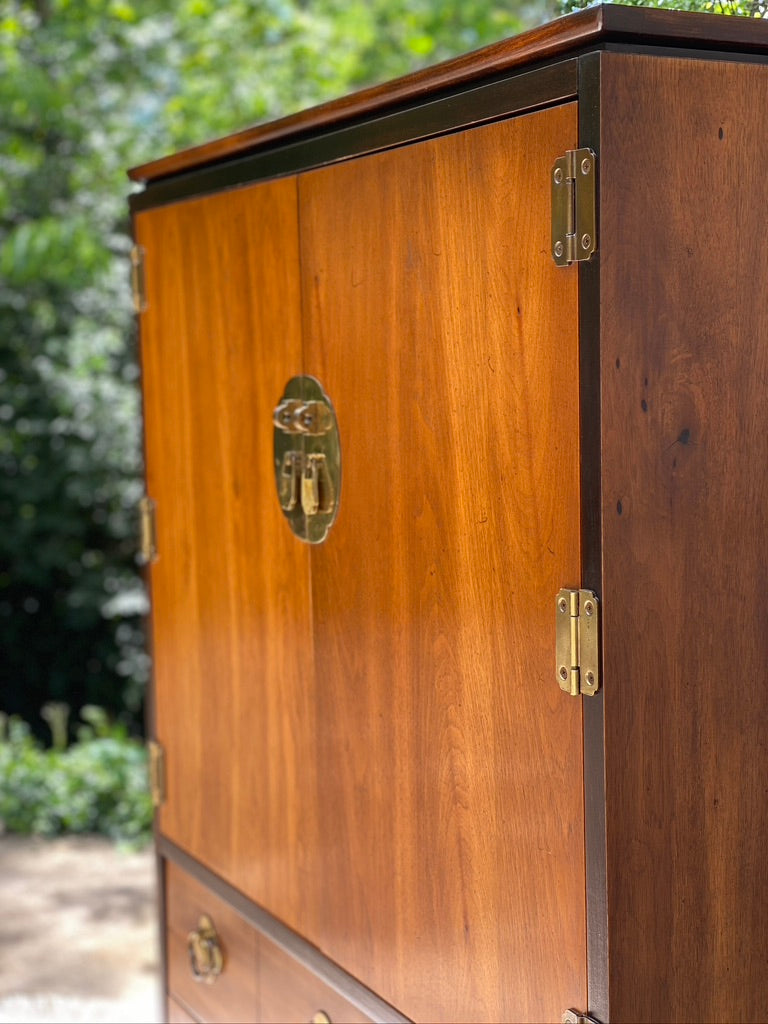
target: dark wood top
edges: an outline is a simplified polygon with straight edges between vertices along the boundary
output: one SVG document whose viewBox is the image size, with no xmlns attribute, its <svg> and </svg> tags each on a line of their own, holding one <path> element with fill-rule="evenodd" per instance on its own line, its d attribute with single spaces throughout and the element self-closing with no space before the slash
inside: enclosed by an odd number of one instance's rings
<svg viewBox="0 0 768 1024">
<path fill-rule="evenodd" d="M 160 158 L 129 170 L 129 177 L 138 182 L 148 182 L 218 162 L 280 142 L 298 138 L 410 102 L 418 101 L 450 88 L 479 81 L 494 74 L 563 55 L 591 44 L 615 42 L 662 45 L 768 54 L 768 23 L 757 19 L 609 5 L 600 5 L 556 20 L 512 38 L 394 80 L 377 85 L 269 123 L 253 126 L 225 137 Z"/>
</svg>

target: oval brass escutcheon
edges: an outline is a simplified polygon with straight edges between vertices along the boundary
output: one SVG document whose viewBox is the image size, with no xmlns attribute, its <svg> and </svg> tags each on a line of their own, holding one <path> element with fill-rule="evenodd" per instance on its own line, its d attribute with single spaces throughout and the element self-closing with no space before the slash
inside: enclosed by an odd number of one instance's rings
<svg viewBox="0 0 768 1024">
<path fill-rule="evenodd" d="M 207 915 L 200 915 L 197 928 L 189 933 L 187 944 L 191 969 L 196 981 L 208 983 L 213 983 L 223 970 L 224 958 L 219 939 L 212 921 Z"/>
<path fill-rule="evenodd" d="M 282 511 L 295 535 L 305 542 L 316 544 L 323 542 L 337 515 L 341 483 L 341 459 L 338 427 L 332 403 L 317 380 L 307 375 L 292 377 L 285 386 L 283 395 L 273 413 L 274 439 L 274 465 L 278 497 Z"/>
</svg>

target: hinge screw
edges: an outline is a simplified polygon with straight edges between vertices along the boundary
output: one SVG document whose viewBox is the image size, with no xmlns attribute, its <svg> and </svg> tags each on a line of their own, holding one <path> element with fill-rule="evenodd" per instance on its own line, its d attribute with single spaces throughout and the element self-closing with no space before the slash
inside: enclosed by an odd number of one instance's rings
<svg viewBox="0 0 768 1024">
<path fill-rule="evenodd" d="M 561 613 L 566 613 L 568 609 L 568 604 L 565 598 L 561 598 L 558 603 L 558 607 Z"/>
<path fill-rule="evenodd" d="M 594 674 L 592 671 L 588 671 L 586 675 L 586 681 L 589 686 L 592 686 L 594 683 Z"/>
<path fill-rule="evenodd" d="M 585 602 L 584 611 L 587 616 L 592 616 L 594 609 L 594 604 L 590 601 Z"/>
<path fill-rule="evenodd" d="M 561 666 L 559 670 L 559 676 L 563 681 L 567 680 L 568 676 L 568 671 L 565 666 Z"/>
<path fill-rule="evenodd" d="M 560 240 L 554 245 L 554 253 L 556 257 L 560 258 L 563 254 L 564 250 L 563 244 Z"/>
<path fill-rule="evenodd" d="M 591 238 L 589 234 L 583 234 L 581 242 L 583 250 L 588 250 L 591 244 Z"/>
<path fill-rule="evenodd" d="M 563 178 L 563 170 L 559 167 L 554 170 L 554 180 L 556 184 L 561 185 Z"/>
<path fill-rule="evenodd" d="M 591 168 L 591 163 L 589 159 L 585 158 L 582 162 L 581 167 L 582 172 L 585 176 L 590 172 Z"/>
</svg>

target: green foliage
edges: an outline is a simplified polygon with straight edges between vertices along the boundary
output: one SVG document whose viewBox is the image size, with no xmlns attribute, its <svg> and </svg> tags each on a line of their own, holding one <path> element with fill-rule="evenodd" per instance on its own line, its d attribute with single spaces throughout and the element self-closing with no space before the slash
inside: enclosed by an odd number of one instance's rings
<svg viewBox="0 0 768 1024">
<path fill-rule="evenodd" d="M 227 4 L 205 0 L 5 0 L 0 6 L 0 343 L 0 591 L 0 690 L 6 711 L 22 715 L 41 737 L 47 732 L 35 713 L 47 700 L 102 704 L 140 730 L 143 690 L 148 671 L 141 624 L 147 601 L 135 566 L 135 507 L 142 491 L 136 362 L 127 278 L 128 233 L 125 168 L 174 149 L 272 117 L 492 41 L 546 18 L 548 0 L 514 3 L 485 0 L 228 0 Z"/>
<path fill-rule="evenodd" d="M 29 728 L 21 719 L 13 717 L 3 723 L 3 734 L 0 740 L 0 822 L 7 831 L 24 834 L 55 835 L 65 833 L 101 833 L 128 846 L 139 846 L 149 841 L 151 835 L 152 807 L 148 791 L 146 750 L 138 741 L 128 738 L 123 727 L 110 725 L 104 711 L 96 708 L 83 709 L 83 717 L 89 717 L 91 723 L 80 727 L 78 741 L 66 750 L 45 749 L 31 736 Z"/>
<path fill-rule="evenodd" d="M 437 3 L 432 0 L 316 0 L 312 3 L 253 0 L 231 0 L 225 6 L 212 0 L 189 0 L 178 7 L 173 47 L 179 58 L 175 74 L 156 84 L 167 96 L 165 115 L 173 144 L 182 144 L 192 137 L 201 138 L 199 127 L 202 120 L 209 134 L 227 132 L 253 121 L 276 117 L 377 81 L 397 76 L 509 35 L 546 18 L 547 2 L 501 3 L 490 0 L 465 0 Z M 222 62 L 222 54 L 232 57 Z"/>
<path fill-rule="evenodd" d="M 758 18 L 768 17 L 768 0 L 611 0 L 611 2 L 627 6 L 650 7 L 739 16 Z M 560 0 L 562 14 L 594 5 L 592 0 Z"/>
</svg>

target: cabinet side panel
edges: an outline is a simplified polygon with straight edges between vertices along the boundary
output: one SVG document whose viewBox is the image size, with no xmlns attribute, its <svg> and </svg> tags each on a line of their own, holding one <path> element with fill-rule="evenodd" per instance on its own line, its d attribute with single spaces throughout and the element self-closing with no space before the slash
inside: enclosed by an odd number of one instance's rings
<svg viewBox="0 0 768 1024">
<path fill-rule="evenodd" d="M 287 379 L 301 367 L 300 306 L 295 178 L 143 213 L 137 219 L 137 237 L 146 250 L 147 309 L 141 323 L 144 380 L 148 493 L 157 503 L 158 560 L 151 568 L 157 737 L 166 750 L 167 798 L 159 816 L 162 833 L 292 926 L 302 927 L 299 889 L 308 815 L 298 780 L 313 761 L 308 704 L 312 686 L 307 548 L 295 541 L 282 518 L 274 488 L 272 411 Z"/>
<path fill-rule="evenodd" d="M 768 916 L 766 912 L 768 639 L 766 512 L 768 508 L 768 248 L 765 243 L 768 181 L 765 171 L 768 68 L 749 65 L 606 54 L 602 73 L 601 207 L 603 442 L 604 680 L 611 1012 L 613 1021 L 763 1020 L 768 990 Z"/>
<path fill-rule="evenodd" d="M 557 270 L 550 255 L 550 171 L 556 155 L 577 142 L 576 106 L 571 104 L 301 176 L 299 182 L 306 365 L 335 401 L 342 436 L 343 478 L 339 518 L 326 543 L 312 553 L 319 762 L 318 805 L 324 831 L 316 850 L 318 879 L 311 939 L 413 1020 L 559 1020 L 564 1008 L 586 1006 L 585 919 L 581 703 L 561 693 L 554 673 L 555 594 L 580 579 L 577 270 Z"/>
</svg>

